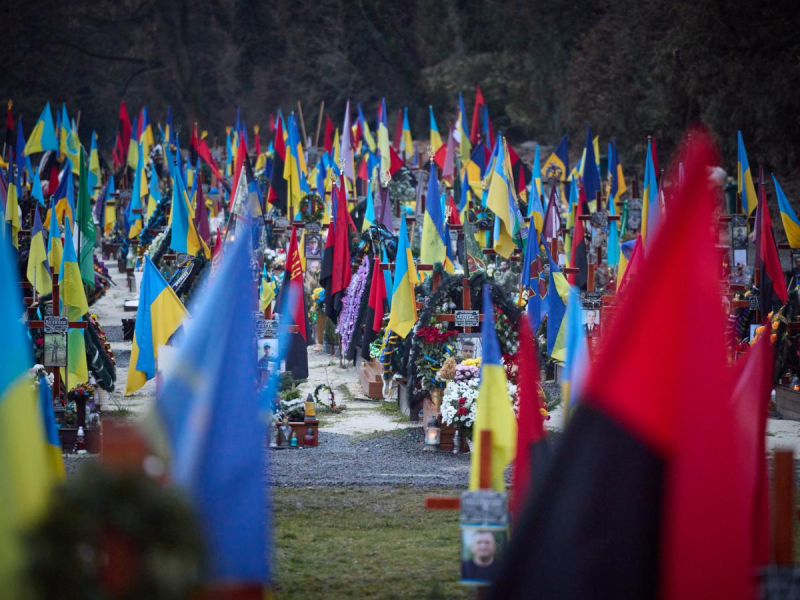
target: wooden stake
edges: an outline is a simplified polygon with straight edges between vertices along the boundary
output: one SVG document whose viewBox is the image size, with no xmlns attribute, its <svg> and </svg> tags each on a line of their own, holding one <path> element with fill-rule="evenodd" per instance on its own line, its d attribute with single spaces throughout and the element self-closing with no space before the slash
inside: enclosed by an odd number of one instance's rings
<svg viewBox="0 0 800 600">
<path fill-rule="evenodd" d="M 587 291 L 591 292 L 595 291 L 595 271 L 596 267 L 593 263 L 588 265 L 587 290 Z"/>
<path fill-rule="evenodd" d="M 298 107 L 299 117 L 300 117 L 301 127 L 303 135 L 303 141 L 307 144 L 308 139 L 307 136 L 304 121 L 301 102 L 299 100 L 297 103 Z"/>
<path fill-rule="evenodd" d="M 492 475 L 491 470 L 492 462 L 492 432 L 489 430 L 480 430 L 480 445 L 481 453 L 479 467 L 479 488 L 487 490 L 492 488 Z"/>
<path fill-rule="evenodd" d="M 325 100 L 323 99 L 321 102 L 317 128 L 316 131 L 314 146 L 319 148 L 319 140 L 321 129 L 324 113 Z"/>
<path fill-rule="evenodd" d="M 793 450 L 780 449 L 773 452 L 774 485 L 772 525 L 773 523 L 773 563 L 779 565 L 792 565 L 794 561 L 793 551 L 795 512 L 794 483 L 794 455 Z"/>
</svg>

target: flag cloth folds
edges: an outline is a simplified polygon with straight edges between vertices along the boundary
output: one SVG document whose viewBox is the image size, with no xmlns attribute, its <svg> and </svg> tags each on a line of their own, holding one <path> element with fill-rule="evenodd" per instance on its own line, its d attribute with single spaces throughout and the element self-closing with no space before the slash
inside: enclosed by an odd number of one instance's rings
<svg viewBox="0 0 800 600">
<path fill-rule="evenodd" d="M 67 316 L 71 322 L 81 320 L 88 311 L 88 305 L 84 289 L 72 236 L 71 223 L 65 226 L 65 239 L 61 266 L 59 274 L 60 296 L 62 307 L 61 314 Z M 67 370 L 61 369 L 62 373 L 70 388 L 88 381 L 88 371 L 86 355 L 84 329 L 69 329 L 67 337 Z"/>
<path fill-rule="evenodd" d="M 434 154 L 443 146 L 443 142 L 436 123 L 433 111 L 433 107 L 429 106 L 430 135 L 430 149 Z"/>
<path fill-rule="evenodd" d="M 27 265 L 27 279 L 40 295 L 47 295 L 52 293 L 52 282 L 44 239 L 43 228 L 38 208 L 34 208 L 34 221 L 31 235 L 30 248 Z"/>
<path fill-rule="evenodd" d="M 420 259 L 422 263 L 431 264 L 441 263 L 447 273 L 452 273 L 454 269 L 449 234 L 446 227 L 435 163 L 431 162 L 430 169 L 420 245 Z"/>
<path fill-rule="evenodd" d="M 54 122 L 49 102 L 48 102 L 42 112 L 35 126 L 28 139 L 24 149 L 24 154 L 28 156 L 36 153 L 48 151 L 58 151 L 58 142 L 56 138 Z"/>
<path fill-rule="evenodd" d="M 569 140 L 568 135 L 564 135 L 555 149 L 542 166 L 540 172 L 542 176 L 547 176 L 551 169 L 555 172 L 555 177 L 558 181 L 565 182 L 567 177 L 570 173 L 568 155 Z"/>
<path fill-rule="evenodd" d="M 642 217 L 641 234 L 642 242 L 645 248 L 650 244 L 658 228 L 662 219 L 661 209 L 655 170 L 652 141 L 648 141 L 648 146 L 646 163 L 644 177 L 644 185 L 642 203 Z"/>
<path fill-rule="evenodd" d="M 147 381 L 156 376 L 156 363 L 160 346 L 166 345 L 188 315 L 185 307 L 149 257 L 145 255 L 144 267 L 140 290 L 130 362 L 126 384 L 125 395 L 130 394 L 141 388 Z"/>
<path fill-rule="evenodd" d="M 208 260 L 211 256 L 210 250 L 198 233 L 194 223 L 194 212 L 191 206 L 187 191 L 183 183 L 183 177 L 176 167 L 173 173 L 173 187 L 172 208 L 170 248 L 176 252 L 185 253 L 195 257 L 201 251 Z"/>
<path fill-rule="evenodd" d="M 766 313 L 778 309 L 788 301 L 788 292 L 772 227 L 772 223 L 768 205 L 766 199 L 765 188 L 762 171 L 760 179 L 760 192 L 756 223 L 756 250 L 755 267 L 760 270 L 760 281 L 758 287 L 760 309 Z"/>
<path fill-rule="evenodd" d="M 364 336 L 362 342 L 362 359 L 371 360 L 370 349 L 370 345 L 377 339 L 378 333 L 383 329 L 382 325 L 387 306 L 387 299 L 386 288 L 383 275 L 379 266 L 380 261 L 380 256 L 376 254 L 371 265 L 372 271 L 370 282 L 369 294 L 364 325 Z"/>
<path fill-rule="evenodd" d="M 60 230 L 57 218 L 52 218 L 49 225 L 48 246 L 48 252 L 47 256 L 49 264 L 56 275 L 60 273 L 63 251 L 63 244 L 60 235 Z M 56 202 L 54 197 L 51 201 L 51 206 L 50 213 L 55 215 L 56 209 Z"/>
<path fill-rule="evenodd" d="M 288 334 L 288 348 L 286 356 L 286 368 L 290 370 L 294 380 L 308 379 L 307 334 L 307 314 L 303 289 L 303 270 L 298 245 L 296 230 L 293 226 L 287 257 L 286 266 L 278 304 L 279 311 L 282 317 L 281 324 L 296 325 L 300 331 Z"/>
<path fill-rule="evenodd" d="M 490 287 L 484 283 L 483 290 L 482 356 L 480 385 L 476 402 L 476 415 L 473 430 L 473 450 L 471 454 L 470 479 L 469 490 L 479 490 L 481 480 L 480 467 L 482 462 L 481 455 L 484 450 L 482 435 L 484 431 L 491 432 L 491 488 L 497 491 L 505 491 L 504 470 L 514 458 L 517 441 L 517 425 L 508 391 L 505 367 L 501 359 L 501 353 L 494 325 L 493 306 Z"/>
<path fill-rule="evenodd" d="M 341 310 L 343 297 L 352 277 L 352 271 L 350 258 L 349 241 L 350 216 L 347 210 L 343 187 L 336 186 L 332 192 L 335 217 L 330 224 L 327 235 L 320 275 L 320 285 L 325 288 L 325 315 L 336 324 Z"/>
<path fill-rule="evenodd" d="M 528 320 L 524 317 L 519 320 L 519 383 L 518 390 L 519 400 L 517 441 L 510 508 L 515 520 L 521 517 L 524 506 L 535 494 L 540 487 L 544 477 L 549 454 L 543 422 L 542 405 L 539 384 L 539 366 L 535 346 L 534 333 Z"/>
<path fill-rule="evenodd" d="M 92 290 L 95 284 L 94 261 L 94 249 L 97 235 L 92 212 L 89 187 L 89 174 L 86 155 L 82 147 L 79 147 L 79 186 L 76 221 L 81 236 L 78 251 L 81 276 L 84 282 Z"/>
<path fill-rule="evenodd" d="M 741 131 L 737 131 L 737 190 L 741 198 L 742 208 L 746 215 L 750 215 L 755 211 L 758 204 L 758 199 L 755 190 L 752 171 L 750 167 Z"/>
<path fill-rule="evenodd" d="M 582 289 L 586 288 L 588 280 L 588 243 L 584 233 L 584 222 L 580 217 L 590 214 L 587 200 L 588 196 L 584 187 L 581 183 L 578 183 L 579 191 L 577 206 L 575 208 L 575 214 L 573 234 L 570 252 L 570 267 L 578 269 L 578 273 L 571 273 L 568 277 L 569 283 Z"/>
<path fill-rule="evenodd" d="M 169 470 L 172 480 L 186 491 L 201 523 L 208 553 L 207 572 L 211 583 L 265 584 L 270 576 L 266 470 L 265 433 L 256 386 L 258 372 L 253 313 L 256 309 L 256 288 L 251 273 L 250 232 L 247 228 L 226 251 L 220 270 L 197 303 L 196 323 L 176 353 L 174 367 L 166 373 L 163 386 L 156 399 L 155 413 L 163 426 L 171 452 Z M 220 322 L 221 313 L 229 316 Z"/>
<path fill-rule="evenodd" d="M 549 249 L 545 246 L 550 268 L 547 297 L 548 297 L 548 313 L 546 333 L 548 354 L 554 359 L 564 363 L 566 356 L 566 323 L 564 323 L 564 317 L 566 313 L 566 304 L 568 300 L 570 287 L 566 278 L 554 261 Z"/>
<path fill-rule="evenodd" d="M 394 284 L 391 296 L 391 305 L 389 321 L 387 329 L 397 334 L 402 338 L 406 338 L 408 334 L 413 328 L 417 320 L 417 312 L 415 292 L 415 287 L 419 282 L 415 265 L 409 244 L 405 214 L 403 212 L 398 237 L 398 243 L 394 275 Z"/>
<path fill-rule="evenodd" d="M 800 221 L 797 216 L 783 190 L 774 175 L 772 175 L 780 212 L 781 218 L 790 247 L 794 249 L 800 248 Z"/>
<path fill-rule="evenodd" d="M 8 240 L 0 235 L 0 305 L 4 310 L 0 311 L 4 342 L 0 348 L 0 477 L 3 483 L 0 487 L 0 582 L 4 594 L 11 598 L 23 598 L 26 591 L 22 578 L 26 554 L 23 535 L 44 513 L 51 488 L 55 481 L 49 459 L 41 409 L 27 371 L 33 361 L 25 329 L 19 318 L 23 309 L 18 283 L 18 269 Z"/>
<path fill-rule="evenodd" d="M 56 480 L 63 481 L 66 477 L 65 468 L 58 428 L 54 410 L 52 394 L 49 383 L 44 374 L 40 374 L 39 379 L 38 392 L 41 414 L 45 435 L 45 448 L 51 473 Z"/>
<path fill-rule="evenodd" d="M 494 248 L 496 252 L 506 259 L 510 257 L 516 245 L 515 240 L 519 239 L 522 219 L 519 209 L 513 182 L 512 171 L 505 138 L 497 143 L 502 145 L 495 162 L 493 175 L 491 179 L 486 206 L 496 214 Z"/>
<path fill-rule="evenodd" d="M 582 303 L 576 288 L 571 287 L 568 300 L 565 319 L 566 333 L 566 349 L 564 366 L 562 372 L 562 399 L 564 422 L 568 422 L 569 417 L 582 395 L 589 366 L 589 357 L 587 335 L 588 324 L 582 324 Z"/>
<path fill-rule="evenodd" d="M 726 367 L 725 328 L 718 282 L 718 256 L 712 231 L 715 192 L 707 185 L 707 169 L 719 160 L 706 134 L 696 131 L 680 152 L 686 169 L 686 182 L 664 231 L 648 249 L 646 268 L 626 293 L 607 338 L 613 341 L 613 352 L 599 352 L 585 385 L 583 398 L 571 418 L 540 493 L 527 510 L 521 527 L 506 549 L 490 598 L 529 598 L 532 581 L 537 595 L 543 598 L 662 598 L 669 600 L 702 598 L 753 599 L 751 564 L 751 535 L 740 467 L 739 436 L 735 429 L 731 407 L 732 378 Z M 692 300 L 674 320 L 654 322 L 652 315 L 675 311 L 669 296 L 676 287 L 692 289 Z M 652 359 L 656 355 L 667 358 L 670 367 Z"/>
</svg>

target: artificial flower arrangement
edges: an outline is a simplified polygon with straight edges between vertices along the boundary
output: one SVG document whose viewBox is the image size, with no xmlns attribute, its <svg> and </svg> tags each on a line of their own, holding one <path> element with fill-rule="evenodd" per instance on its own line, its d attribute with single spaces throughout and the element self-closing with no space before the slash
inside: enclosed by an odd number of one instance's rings
<svg viewBox="0 0 800 600">
<path fill-rule="evenodd" d="M 48 373 L 43 364 L 36 364 L 28 370 L 28 374 L 31 379 L 31 386 L 34 390 L 38 390 L 42 374 L 45 378 L 51 389 L 54 382 L 54 373 Z"/>
<path fill-rule="evenodd" d="M 309 304 L 309 321 L 313 324 L 317 322 L 319 318 L 319 315 L 323 313 L 323 307 L 325 291 L 323 287 L 317 287 L 313 289 L 310 298 L 311 302 Z"/>
<path fill-rule="evenodd" d="M 338 320 L 336 332 L 340 334 L 343 355 L 348 352 L 352 341 L 356 321 L 361 303 L 362 297 L 366 289 L 370 266 L 369 259 L 366 255 L 364 259 L 351 279 L 342 301 L 342 308 Z"/>
<path fill-rule="evenodd" d="M 429 389 L 445 386 L 445 381 L 437 376 L 445 362 L 455 351 L 455 339 L 458 334 L 458 331 L 449 331 L 443 323 L 418 328 L 414 337 L 419 344 L 419 349 L 415 362 L 422 389 Z"/>
</svg>

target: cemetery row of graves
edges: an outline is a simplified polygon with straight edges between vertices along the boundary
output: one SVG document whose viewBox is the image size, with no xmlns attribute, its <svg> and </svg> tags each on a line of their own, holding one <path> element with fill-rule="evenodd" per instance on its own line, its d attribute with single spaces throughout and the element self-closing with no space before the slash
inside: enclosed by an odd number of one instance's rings
<svg viewBox="0 0 800 600">
<path fill-rule="evenodd" d="M 505 470 L 521 447 L 526 455 L 546 436 L 545 423 L 556 415 L 562 427 L 577 416 L 592 366 L 608 363 L 627 321 L 641 326 L 640 313 L 671 306 L 663 302 L 632 309 L 662 256 L 657 249 L 675 214 L 697 215 L 681 207 L 695 190 L 707 186 L 714 233 L 713 264 L 705 266 L 726 319 L 724 355 L 729 370 L 746 363 L 760 339 L 771 345 L 769 387 L 776 390 L 767 412 L 800 420 L 797 278 L 800 274 L 800 223 L 776 180 L 751 167 L 740 135 L 737 177 L 728 177 L 717 162 L 699 177 L 697 166 L 680 162 L 661 170 L 655 138 L 648 140 L 643 170 L 623 168 L 614 140 L 604 150 L 589 128 L 577 162 L 571 162 L 567 136 L 547 154 L 535 143 L 514 148 L 492 125 L 478 100 L 471 129 L 461 107 L 443 140 L 431 111 L 430 139 L 414 141 L 403 119 L 390 139 L 384 102 L 374 124 L 348 105 L 341 131 L 320 111 L 315 137 L 296 114 L 271 116 L 267 142 L 238 117 L 221 146 L 211 148 L 195 124 L 188 143 L 179 137 L 170 112 L 163 126 L 151 121 L 144 107 L 131 123 L 123 102 L 113 153 L 102 159 L 95 134 L 85 149 L 63 106 L 56 127 L 48 104 L 28 139 L 12 119 L 0 182 L 7 245 L 15 248 L 14 284 L 23 297 L 31 382 L 40 397 L 48 444 L 64 452 L 118 454 L 136 444 L 102 416 L 111 398 L 138 392 L 151 378 L 158 381 L 156 408 L 166 420 L 191 412 L 192 384 L 214 376 L 238 397 L 249 397 L 257 420 L 267 420 L 265 444 L 274 450 L 312 449 L 326 443 L 319 415 L 340 412 L 342 400 L 326 383 L 301 393 L 298 386 L 309 379 L 308 352 L 324 352 L 355 369 L 365 397 L 396 404 L 409 420 L 423 422 L 425 451 L 472 454 L 471 492 L 459 498 L 428 498 L 430 508 L 461 509 L 464 551 L 461 578 L 470 585 L 486 585 L 502 572 L 477 558 L 484 534 L 492 548 L 510 544 Z M 91 308 L 113 286 L 126 286 L 139 300 L 127 302 L 122 323 L 101 323 Z M 511 512 L 521 522 L 537 459 L 521 469 L 517 454 Z M 125 381 L 118 381 L 114 354 L 103 329 L 119 325 L 132 350 Z M 787 243 L 776 243 L 769 202 L 778 206 Z M 234 286 L 243 274 L 253 297 Z M 783 536 L 780 561 L 792 555 Z M 672 324 L 672 316 L 659 312 L 651 318 Z M 54 458 L 56 478 L 63 478 L 63 463 Z M 697 289 L 681 291 L 690 305 Z"/>
</svg>

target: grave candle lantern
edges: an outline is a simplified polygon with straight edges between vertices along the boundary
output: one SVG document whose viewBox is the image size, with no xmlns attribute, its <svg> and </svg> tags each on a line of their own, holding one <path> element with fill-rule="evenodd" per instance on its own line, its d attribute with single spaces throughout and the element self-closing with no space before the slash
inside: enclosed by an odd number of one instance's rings
<svg viewBox="0 0 800 600">
<path fill-rule="evenodd" d="M 441 431 L 436 417 L 431 417 L 426 429 L 425 438 L 425 450 L 430 451 L 436 450 L 440 443 Z"/>
</svg>

